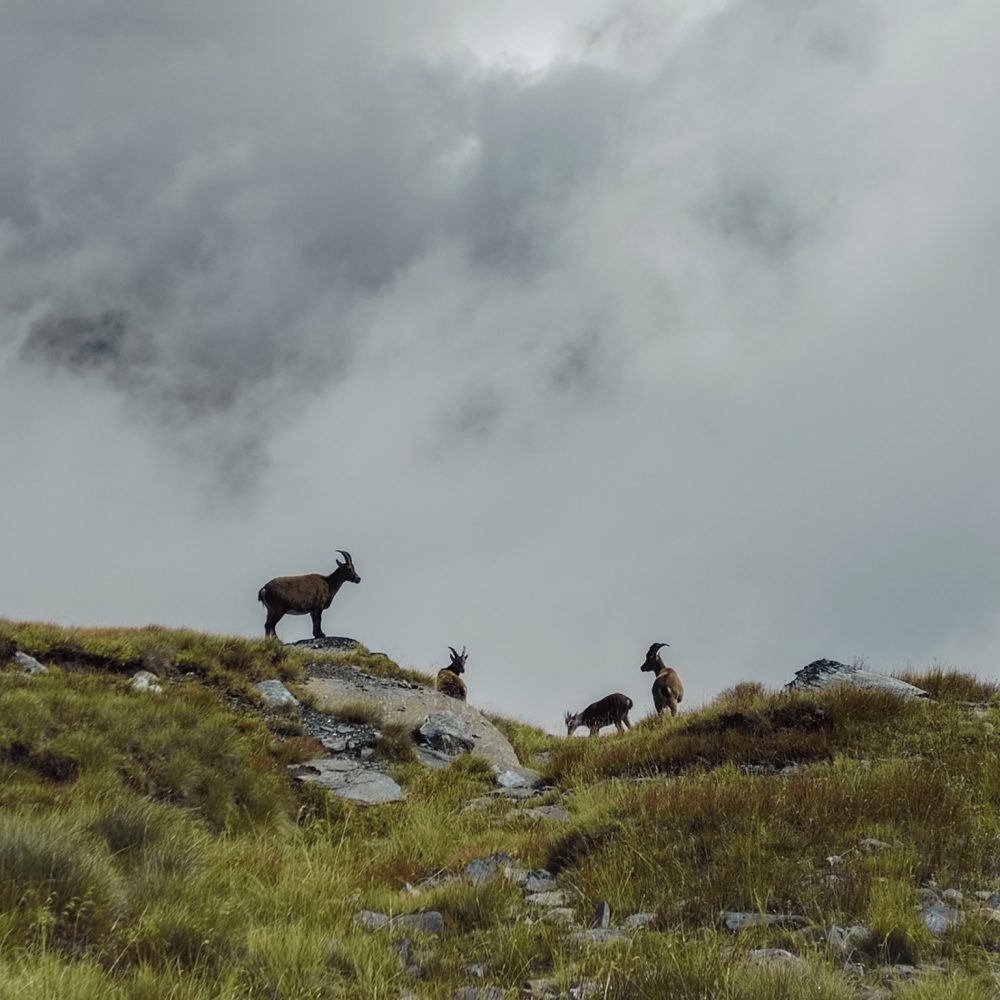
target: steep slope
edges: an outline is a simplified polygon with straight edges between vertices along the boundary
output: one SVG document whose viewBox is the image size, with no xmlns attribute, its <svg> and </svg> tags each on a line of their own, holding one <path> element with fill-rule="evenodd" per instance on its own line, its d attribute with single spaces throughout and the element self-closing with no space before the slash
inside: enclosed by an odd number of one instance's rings
<svg viewBox="0 0 1000 1000">
<path fill-rule="evenodd" d="M 907 679 L 932 694 L 926 702 L 855 689 L 773 693 L 748 684 L 676 719 L 646 719 L 625 736 L 565 740 L 507 720 L 495 720 L 527 765 L 541 768 L 545 789 L 498 789 L 490 766 L 468 754 L 444 770 L 427 769 L 400 750 L 386 765 L 407 792 L 406 802 L 361 807 L 289 780 L 287 770 L 320 750 L 294 717 L 267 712 L 251 685 L 278 675 L 300 696 L 306 690 L 307 654 L 267 643 L 165 630 L 78 630 L 0 620 L 0 921 L 0 997 L 243 998 L 600 996 L 604 997 L 851 998 L 894 997 L 995 997 L 1000 928 L 1000 748 L 996 689 L 973 678 L 939 672 Z M 401 676 L 394 664 L 360 649 L 354 659 L 373 674 Z M 163 693 L 136 690 L 128 678 L 143 667 L 162 678 Z M 48 672 L 29 676 L 12 658 L 16 649 L 40 660 Z"/>
</svg>

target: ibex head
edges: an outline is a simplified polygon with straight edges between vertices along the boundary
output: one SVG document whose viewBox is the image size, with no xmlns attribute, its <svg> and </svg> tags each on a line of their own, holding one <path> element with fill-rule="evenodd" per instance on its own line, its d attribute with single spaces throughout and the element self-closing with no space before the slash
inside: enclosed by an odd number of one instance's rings
<svg viewBox="0 0 1000 1000">
<path fill-rule="evenodd" d="M 571 737 L 581 722 L 580 713 L 575 714 L 571 712 L 567 711 L 564 716 L 564 720 L 567 727 L 567 735 Z"/>
<path fill-rule="evenodd" d="M 465 664 L 467 660 L 467 655 L 465 645 L 460 655 L 453 647 L 448 646 L 451 653 L 451 662 L 447 669 L 457 674 L 465 673 Z"/>
<path fill-rule="evenodd" d="M 339 554 L 344 557 L 344 562 L 337 560 L 337 567 L 345 570 L 345 577 L 347 581 L 357 584 L 361 582 L 361 578 L 356 571 L 350 553 L 344 550 L 337 550 Z"/>
<path fill-rule="evenodd" d="M 659 656 L 659 650 L 663 647 L 669 647 L 668 643 L 653 643 L 649 648 L 644 661 L 641 667 L 642 672 L 650 671 L 656 673 L 663 668 L 664 664 Z"/>
</svg>

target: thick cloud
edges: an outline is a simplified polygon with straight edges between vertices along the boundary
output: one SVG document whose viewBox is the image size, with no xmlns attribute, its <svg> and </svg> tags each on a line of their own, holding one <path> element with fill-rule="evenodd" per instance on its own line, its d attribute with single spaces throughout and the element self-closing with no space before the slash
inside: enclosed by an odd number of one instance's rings
<svg viewBox="0 0 1000 1000">
<path fill-rule="evenodd" d="M 991 102 L 1000 78 L 991 49 L 1000 14 L 987 4 L 742 2 L 520 5 L 379 3 L 341 10 L 322 4 L 177 3 L 158 11 L 92 0 L 71 5 L 11 3 L 0 29 L 0 461 L 7 472 L 0 615 L 84 623 L 168 623 L 255 635 L 263 627 L 254 592 L 269 576 L 331 567 L 335 547 L 351 549 L 364 582 L 337 597 L 327 624 L 421 668 L 444 663 L 447 644 L 468 645 L 472 700 L 555 727 L 563 710 L 617 689 L 648 705 L 648 679 L 638 669 L 649 642 L 666 640 L 694 703 L 743 678 L 778 684 L 810 658 L 864 656 L 881 669 L 941 661 L 992 676 L 1000 644 L 1000 573 L 991 506 L 1000 478 L 989 435 L 1000 414 L 995 390 L 999 152 Z M 285 638 L 308 634 L 306 619 L 285 619 Z"/>
</svg>

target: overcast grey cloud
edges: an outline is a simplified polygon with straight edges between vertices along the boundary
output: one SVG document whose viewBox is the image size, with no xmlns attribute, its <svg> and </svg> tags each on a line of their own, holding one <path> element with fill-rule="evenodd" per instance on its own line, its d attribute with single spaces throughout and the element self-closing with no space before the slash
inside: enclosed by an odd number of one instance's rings
<svg viewBox="0 0 1000 1000">
<path fill-rule="evenodd" d="M 4 473 L 0 615 L 83 624 L 170 624 L 251 635 L 263 633 L 256 589 L 271 575 L 331 569 L 336 547 L 351 550 L 364 583 L 339 595 L 326 624 L 420 669 L 444 665 L 447 645 L 468 645 L 471 700 L 557 729 L 563 711 L 618 689 L 651 708 L 641 657 L 651 641 L 666 641 L 693 704 L 744 678 L 780 684 L 809 659 L 866 657 L 876 669 L 943 663 L 996 677 L 1000 640 L 1000 558 L 992 508 L 1000 474 L 992 433 L 996 420 L 1000 144 L 992 107 L 1000 76 L 991 48 L 1000 11 L 986 2 L 613 2 L 496 5 L 462 2 L 133 4 L 122 1 L 7 2 L 0 12 L 0 461 Z M 284 639 L 308 635 L 308 619 L 285 619 Z"/>
</svg>

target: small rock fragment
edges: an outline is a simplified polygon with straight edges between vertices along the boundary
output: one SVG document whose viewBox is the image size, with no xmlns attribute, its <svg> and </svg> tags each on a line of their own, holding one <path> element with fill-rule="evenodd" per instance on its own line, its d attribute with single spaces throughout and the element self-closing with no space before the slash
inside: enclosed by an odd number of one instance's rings
<svg viewBox="0 0 1000 1000">
<path fill-rule="evenodd" d="M 436 936 L 444 934 L 444 922 L 442 914 L 438 911 L 422 911 L 397 917 L 393 922 L 394 926 L 398 925 L 416 931 Z"/>
<path fill-rule="evenodd" d="M 597 905 L 591 923 L 591 928 L 605 929 L 611 927 L 611 909 L 609 903 L 605 900 L 600 900 Z"/>
<path fill-rule="evenodd" d="M 13 654 L 13 660 L 20 668 L 25 673 L 30 675 L 43 674 L 48 673 L 48 668 L 36 659 L 19 650 Z"/>
<path fill-rule="evenodd" d="M 158 693 L 162 692 L 162 688 L 156 675 L 146 670 L 141 670 L 133 675 L 130 682 L 132 687 L 138 691 L 148 691 L 152 693 Z"/>
<path fill-rule="evenodd" d="M 254 687 L 260 694 L 262 699 L 267 707 L 275 710 L 297 711 L 301 707 L 299 702 L 280 680 L 272 679 L 256 683 Z"/>
<path fill-rule="evenodd" d="M 388 925 L 390 921 L 388 916 L 380 912 L 364 910 L 355 915 L 355 920 L 368 930 L 376 930 Z"/>
</svg>

